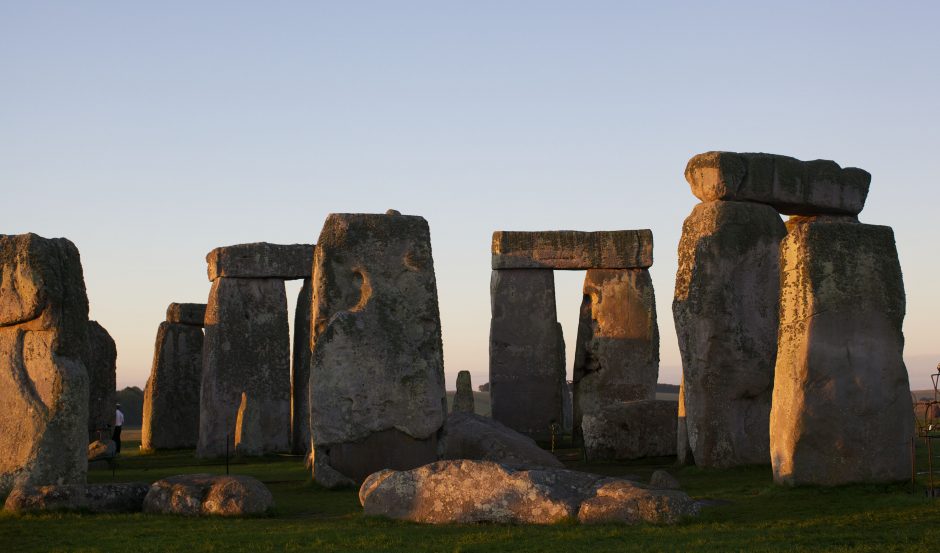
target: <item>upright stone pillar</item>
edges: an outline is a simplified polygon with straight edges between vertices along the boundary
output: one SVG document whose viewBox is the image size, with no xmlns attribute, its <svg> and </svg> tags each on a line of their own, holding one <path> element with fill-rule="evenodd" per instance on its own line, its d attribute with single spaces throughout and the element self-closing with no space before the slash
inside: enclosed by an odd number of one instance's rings
<svg viewBox="0 0 940 553">
<path fill-rule="evenodd" d="M 89 321 L 87 328 L 87 348 L 84 363 L 88 372 L 89 382 L 89 419 L 88 423 L 89 441 L 99 440 L 99 434 L 102 439 L 110 439 L 109 429 L 114 422 L 115 412 L 116 378 L 116 362 L 117 352 L 115 342 L 104 327 L 95 321 Z"/>
<path fill-rule="evenodd" d="M 550 439 L 553 425 L 563 425 L 562 388 L 565 383 L 565 346 L 561 326 L 557 321 L 553 271 L 538 269 L 493 270 L 491 281 L 491 301 L 492 315 L 490 333 L 490 393 L 493 419 L 512 429 L 540 440 Z"/>
<path fill-rule="evenodd" d="M 236 450 L 245 455 L 289 450 L 291 430 L 290 340 L 284 279 L 309 278 L 314 246 L 305 244 L 283 245 L 257 243 L 218 248 L 207 255 L 209 277 L 212 283 L 205 319 L 205 335 L 202 379 L 200 391 L 200 426 L 197 454 L 201 457 L 219 456 Z M 239 426 L 246 424 L 256 425 L 249 428 Z"/>
<path fill-rule="evenodd" d="M 309 394 L 311 353 L 310 349 L 312 294 L 312 282 L 311 278 L 305 278 L 298 296 L 295 311 L 294 326 L 291 388 L 292 392 L 291 413 L 291 447 L 294 454 L 302 455 L 310 452 L 310 419 Z"/>
<path fill-rule="evenodd" d="M 0 235 L 0 497 L 16 485 L 84 485 L 87 468 L 88 416 L 89 403 L 88 376 L 83 360 L 87 354 L 88 303 L 79 253 L 75 245 L 65 239 L 46 239 L 34 234 Z"/>
<path fill-rule="evenodd" d="M 152 369 L 144 393 L 141 447 L 145 450 L 194 448 L 198 443 L 200 411 L 200 394 L 204 337 L 203 333 L 206 305 L 171 303 L 167 310 L 166 321 L 159 325 L 155 345 Z"/>
<path fill-rule="evenodd" d="M 453 402 L 452 412 L 460 412 L 475 413 L 474 399 L 471 380 L 471 376 L 469 371 L 464 370 L 458 373 L 456 384 L 456 390 Z"/>
<path fill-rule="evenodd" d="M 685 221 L 680 245 L 673 310 L 683 365 L 682 393 L 688 444 L 696 465 L 706 467 L 723 467 L 767 463 L 769 459 L 768 429 L 777 339 L 779 286 L 779 243 L 786 231 L 780 216 L 772 207 L 762 204 L 728 201 L 714 201 L 697 205 Z"/>
<path fill-rule="evenodd" d="M 655 399 L 659 365 L 659 337 L 652 280 L 647 269 L 592 269 L 587 271 L 583 289 L 584 298 L 582 303 L 574 365 L 574 436 L 576 441 L 580 440 L 582 417 L 586 414 L 597 414 L 605 407 L 616 402 Z"/>
<path fill-rule="evenodd" d="M 313 476 L 318 483 L 330 487 L 359 483 L 368 475 L 384 468 L 407 470 L 438 459 L 438 445 L 446 415 L 446 404 L 439 307 L 428 223 L 420 216 L 403 216 L 392 209 L 386 214 L 331 214 L 325 222 L 316 250 L 313 278 L 310 395 Z"/>
<path fill-rule="evenodd" d="M 892 228 L 858 223 L 852 218 L 821 217 L 817 218 L 791 218 L 780 256 L 782 268 L 781 319 L 770 429 L 771 454 L 775 482 L 792 485 L 839 485 L 854 482 L 881 482 L 900 481 L 910 477 L 910 439 L 913 429 L 909 380 L 902 356 L 904 342 L 902 324 L 905 313 L 905 293 Z"/>
</svg>

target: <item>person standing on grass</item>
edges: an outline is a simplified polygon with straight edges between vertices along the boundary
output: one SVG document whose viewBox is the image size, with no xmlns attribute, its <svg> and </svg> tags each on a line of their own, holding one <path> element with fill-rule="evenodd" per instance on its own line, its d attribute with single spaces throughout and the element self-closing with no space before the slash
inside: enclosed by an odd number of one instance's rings
<svg viewBox="0 0 940 553">
<path fill-rule="evenodd" d="M 115 454 L 120 453 L 121 447 L 121 433 L 124 420 L 124 415 L 121 409 L 120 402 L 116 406 L 115 421 L 112 439 L 115 443 Z"/>
</svg>

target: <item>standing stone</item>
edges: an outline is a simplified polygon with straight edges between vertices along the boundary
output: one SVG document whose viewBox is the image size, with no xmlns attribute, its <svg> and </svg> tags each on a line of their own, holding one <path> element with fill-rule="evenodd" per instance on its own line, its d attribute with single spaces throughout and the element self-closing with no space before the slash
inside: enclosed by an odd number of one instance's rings
<svg viewBox="0 0 940 553">
<path fill-rule="evenodd" d="M 459 372 L 457 378 L 456 391 L 453 402 L 452 412 L 459 412 L 474 413 L 474 399 L 470 372 L 465 370 Z"/>
<path fill-rule="evenodd" d="M 88 420 L 89 393 L 87 372 L 83 362 L 87 345 L 88 305 L 79 253 L 75 245 L 65 239 L 46 239 L 34 234 L 0 235 L 0 497 L 17 485 L 84 484 L 87 466 Z"/>
<path fill-rule="evenodd" d="M 292 453 L 302 455 L 310 452 L 310 419 L 309 396 L 310 371 L 311 353 L 310 347 L 312 286 L 312 280 L 308 277 L 303 282 L 297 301 L 295 311 L 293 345 L 292 374 L 292 406 L 291 417 L 292 439 Z"/>
<path fill-rule="evenodd" d="M 584 414 L 594 414 L 613 402 L 655 399 L 659 365 L 659 337 L 652 280 L 646 269 L 619 270 L 593 269 L 587 271 L 583 289 L 584 298 L 582 303 L 574 365 L 574 421 L 573 428 L 575 440 L 579 440 L 581 432 L 581 421 Z"/>
<path fill-rule="evenodd" d="M 446 415 L 446 403 L 439 307 L 428 224 L 422 217 L 391 214 L 331 214 L 327 219 L 316 247 L 313 281 L 310 394 L 313 473 L 317 482 L 330 487 L 362 480 L 371 473 L 386 468 L 401 470 L 423 465 L 438 458 L 438 443 Z"/>
<path fill-rule="evenodd" d="M 564 433 L 571 433 L 573 430 L 573 393 L 572 389 L 573 385 L 571 381 L 565 381 L 562 387 L 562 416 L 563 418 L 562 425 Z"/>
<path fill-rule="evenodd" d="M 738 465 L 767 463 L 769 459 L 768 424 L 773 383 L 778 323 L 779 275 L 779 244 L 787 230 L 776 211 L 771 206 L 739 202 L 714 201 L 697 205 L 685 221 L 680 246 L 673 311 L 683 364 L 683 393 L 688 442 L 696 465 L 706 467 L 729 467 Z"/>
<path fill-rule="evenodd" d="M 263 441 L 260 445 L 244 443 L 241 450 L 267 452 L 288 450 L 290 434 L 290 351 L 286 294 L 283 280 L 274 278 L 238 278 L 220 277 L 213 281 L 206 312 L 203 366 L 200 394 L 200 426 L 197 455 L 201 457 L 219 456 L 234 451 L 234 439 L 239 430 L 236 425 L 242 394 L 246 394 L 258 412 L 261 433 L 247 433 Z"/>
<path fill-rule="evenodd" d="M 167 312 L 167 321 L 160 324 L 156 339 L 152 369 L 144 393 L 141 446 L 143 450 L 195 448 L 198 442 L 200 409 L 200 393 L 204 336 L 202 328 L 205 310 L 205 304 L 171 304 Z M 182 320 L 198 324 L 184 324 L 177 322 Z M 178 306 L 202 306 L 182 309 Z M 182 311 L 193 316 L 179 316 Z"/>
<path fill-rule="evenodd" d="M 88 372 L 89 384 L 89 419 L 88 423 L 89 441 L 100 439 L 108 439 L 110 435 L 110 427 L 114 424 L 116 385 L 116 362 L 117 352 L 115 343 L 107 331 L 97 321 L 89 321 L 87 328 L 87 337 L 88 341 L 84 363 Z"/>
<path fill-rule="evenodd" d="M 770 426 L 771 453 L 775 482 L 793 485 L 838 485 L 854 482 L 889 482 L 910 478 L 910 437 L 914 434 L 908 376 L 902 357 L 904 342 L 902 324 L 905 313 L 905 293 L 892 228 L 863 224 L 850 220 L 791 218 L 780 254 L 782 274 L 780 334 Z"/>
<path fill-rule="evenodd" d="M 564 340 L 561 327 L 557 320 L 553 271 L 538 269 L 493 270 L 491 280 L 491 305 L 492 315 L 490 333 L 489 368 L 492 417 L 512 429 L 538 440 L 550 440 L 553 425 L 563 425 L 562 388 L 566 380 Z"/>
<path fill-rule="evenodd" d="M 652 399 L 623 402 L 613 402 L 593 412 L 583 414 L 582 427 L 585 456 L 587 460 L 627 460 L 648 457 L 676 455 L 677 403 L 673 401 Z"/>
<path fill-rule="evenodd" d="M 263 439 L 261 424 L 261 415 L 258 402 L 251 399 L 247 393 L 243 392 L 236 419 L 235 432 L 235 454 L 243 456 L 256 456 L 264 454 L 262 447 Z"/>
<path fill-rule="evenodd" d="M 684 385 L 681 381 L 678 402 L 677 433 L 677 443 L 676 452 L 678 465 L 690 465 L 695 463 L 689 445 L 686 419 L 685 400 Z"/>
</svg>

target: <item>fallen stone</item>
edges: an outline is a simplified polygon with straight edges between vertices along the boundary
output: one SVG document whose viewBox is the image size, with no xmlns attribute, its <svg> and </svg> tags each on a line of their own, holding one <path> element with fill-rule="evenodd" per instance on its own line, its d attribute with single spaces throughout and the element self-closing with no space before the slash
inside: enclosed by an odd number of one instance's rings
<svg viewBox="0 0 940 553">
<path fill-rule="evenodd" d="M 167 307 L 166 318 L 166 322 L 204 327 L 206 304 L 196 303 L 172 303 Z"/>
<path fill-rule="evenodd" d="M 110 435 L 110 429 L 114 423 L 115 411 L 116 379 L 116 364 L 117 352 L 115 343 L 107 331 L 97 321 L 89 321 L 87 325 L 87 339 L 86 354 L 83 361 L 88 373 L 89 385 L 89 419 L 88 423 L 89 439 L 93 440 Z"/>
<path fill-rule="evenodd" d="M 116 451 L 116 445 L 114 441 L 109 439 L 104 440 L 96 440 L 88 445 L 87 460 L 90 462 L 101 460 L 111 459 L 115 457 Z"/>
<path fill-rule="evenodd" d="M 563 464 L 554 455 L 538 446 L 532 439 L 509 428 L 490 418 L 466 412 L 454 412 L 447 419 L 445 436 L 444 459 L 458 459 L 485 460 L 518 467 L 551 467 L 564 468 Z"/>
<path fill-rule="evenodd" d="M 452 412 L 457 413 L 459 412 L 470 413 L 475 413 L 474 403 L 474 399 L 471 380 L 471 376 L 469 371 L 459 371 L 457 379 L 456 391 L 453 402 Z"/>
<path fill-rule="evenodd" d="M 154 483 L 150 486 L 143 503 L 143 510 L 148 513 L 181 515 L 188 516 L 240 516 L 264 514 L 274 506 L 273 496 L 264 484 L 253 477 L 242 475 L 187 474 L 165 478 Z"/>
<path fill-rule="evenodd" d="M 491 522 L 496 523 L 550 524 L 576 519 L 585 522 L 638 522 L 673 523 L 685 514 L 694 514 L 693 502 L 680 491 L 649 490 L 639 484 L 619 479 L 562 469 L 516 470 L 490 461 L 440 461 L 407 471 L 384 470 L 369 476 L 360 488 L 359 497 L 366 515 L 433 524 Z"/>
<path fill-rule="evenodd" d="M 804 215 L 827 213 L 856 215 L 864 208 L 872 175 L 862 169 L 841 167 L 831 160 L 802 161 L 786 156 L 758 153 L 708 152 L 693 157 L 688 163 L 685 174 L 695 196 L 705 202 L 718 201 L 747 201 L 769 204 L 782 213 Z"/>
<path fill-rule="evenodd" d="M 779 287 L 779 244 L 786 232 L 784 224 L 772 207 L 758 204 L 717 201 L 697 205 L 684 223 L 679 248 L 679 260 L 673 305 L 673 313 L 683 364 L 682 388 L 688 443 L 696 466 L 722 468 L 752 464 L 766 464 L 769 458 L 768 428 L 777 340 Z"/>
<path fill-rule="evenodd" d="M 308 454 L 310 450 L 311 437 L 310 428 L 310 374 L 311 352 L 310 346 L 311 324 L 312 280 L 308 278 L 303 281 L 296 303 L 293 331 L 292 365 L 291 442 L 292 453 L 300 455 Z"/>
<path fill-rule="evenodd" d="M 679 481 L 673 476 L 666 471 L 660 469 L 653 472 L 651 476 L 650 483 L 650 487 L 661 489 L 675 489 L 677 490 L 681 488 Z"/>
<path fill-rule="evenodd" d="M 5 501 L 4 509 L 13 512 L 58 511 L 67 510 L 79 510 L 97 513 L 127 513 L 138 512 L 142 510 L 144 499 L 151 485 L 144 483 L 110 483 L 108 484 L 71 485 L 23 486 L 15 487 Z"/>
<path fill-rule="evenodd" d="M 808 222 L 797 219 L 788 222 L 788 234 L 781 247 L 781 317 L 772 410 L 770 417 L 770 450 L 775 482 L 790 485 L 840 485 L 855 482 L 889 482 L 910 478 L 910 438 L 913 434 L 909 380 L 902 356 L 904 343 L 902 325 L 905 312 L 905 291 L 892 228 L 851 222 Z"/>
<path fill-rule="evenodd" d="M 628 460 L 646 457 L 671 456 L 676 454 L 677 402 L 664 400 L 641 400 L 635 401 L 613 403 L 593 413 L 584 415 L 582 419 L 582 429 L 585 455 L 588 460 Z"/>
<path fill-rule="evenodd" d="M 17 485 L 84 484 L 87 465 L 89 386 L 87 370 L 83 362 L 88 346 L 88 304 L 78 249 L 67 239 L 46 239 L 33 234 L 0 235 L 0 497 Z"/>
<path fill-rule="evenodd" d="M 595 414 L 611 403 L 627 401 L 655 399 L 659 367 L 659 337 L 652 280 L 648 271 L 644 269 L 621 270 L 593 269 L 587 271 L 584 283 L 573 374 L 574 400 L 573 426 L 575 442 L 580 442 L 582 416 L 586 414 Z"/>
<path fill-rule="evenodd" d="M 538 231 L 534 232 L 494 231 L 492 242 L 492 269 L 563 269 L 572 270 L 649 268 L 653 262 L 653 238 L 650 230 L 631 230 L 587 232 L 571 231 Z"/>
<path fill-rule="evenodd" d="M 301 244 L 283 245 L 260 242 L 215 248 L 205 257 L 208 264 L 208 279 L 213 281 L 221 277 L 250 278 L 256 279 L 275 278 L 287 280 L 310 278 L 313 264 L 314 244 Z"/>
<path fill-rule="evenodd" d="M 152 369 L 144 390 L 143 415 L 141 434 L 141 447 L 145 450 L 195 448 L 198 443 L 200 407 L 200 390 L 202 374 L 202 360 L 204 336 L 201 326 L 164 322 L 158 328 Z"/>
<path fill-rule="evenodd" d="M 553 272 L 544 270 L 520 269 L 493 271 L 491 279 L 491 318 L 489 357 L 489 369 L 492 418 L 514 430 L 540 440 L 550 440 L 553 427 L 561 428 L 563 424 L 562 390 L 566 380 L 564 340 L 561 327 L 557 320 Z"/>
<path fill-rule="evenodd" d="M 290 343 L 285 286 L 281 279 L 223 278 L 213 281 L 206 313 L 200 404 L 200 428 L 196 455 L 203 457 L 221 456 L 234 451 L 235 436 L 241 432 L 235 424 L 244 393 L 257 414 L 259 426 L 261 431 L 241 433 L 243 440 L 253 436 L 262 442 L 258 444 L 242 442 L 242 451 L 281 452 L 290 450 Z"/>
<path fill-rule="evenodd" d="M 362 214 L 331 214 L 326 220 L 317 245 L 313 278 L 313 297 L 311 345 L 310 413 L 315 480 L 325 485 L 336 478 L 320 478 L 317 467 L 328 466 L 345 477 L 358 482 L 381 468 L 409 469 L 436 459 L 439 440 L 446 414 L 446 404 L 441 333 L 437 291 L 428 223 L 419 216 Z"/>
</svg>

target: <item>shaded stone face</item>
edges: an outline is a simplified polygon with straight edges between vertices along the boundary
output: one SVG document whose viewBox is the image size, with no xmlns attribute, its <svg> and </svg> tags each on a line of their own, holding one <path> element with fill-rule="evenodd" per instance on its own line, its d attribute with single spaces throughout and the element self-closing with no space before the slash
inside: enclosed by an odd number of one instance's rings
<svg viewBox="0 0 940 553">
<path fill-rule="evenodd" d="M 312 285 L 312 280 L 308 278 L 303 281 L 296 303 L 293 333 L 293 347 L 291 388 L 292 392 L 291 415 L 291 448 L 293 453 L 302 455 L 309 452 L 310 446 L 310 420 L 309 391 L 311 352 L 310 348 Z"/>
<path fill-rule="evenodd" d="M 494 232 L 492 242 L 492 269 L 562 269 L 577 270 L 601 268 L 618 269 L 651 267 L 653 260 L 653 240 L 651 230 L 632 230 L 587 232 L 573 231 L 542 231 L 530 232 L 500 231 Z"/>
<path fill-rule="evenodd" d="M 679 248 L 679 262 L 673 306 L 673 312 L 683 364 L 683 394 L 688 443 L 697 466 L 724 467 L 766 463 L 769 458 L 768 426 L 777 341 L 779 286 L 779 243 L 787 231 L 775 209 L 768 206 L 741 202 L 709 202 L 697 205 L 685 221 Z"/>
<path fill-rule="evenodd" d="M 493 418 L 506 426 L 536 439 L 550 439 L 553 424 L 560 429 L 563 423 L 562 388 L 565 383 L 565 347 L 561 326 L 557 321 L 553 272 L 548 270 L 526 269 L 492 271 L 491 281 L 491 313 L 489 364 L 490 389 Z"/>
<path fill-rule="evenodd" d="M 35 486 L 20 486 L 14 489 L 5 502 L 4 510 L 15 512 L 28 512 L 74 510 L 79 510 L 97 513 L 123 513 L 140 512 L 150 485 L 145 483 L 109 483 L 86 485 L 82 484 Z"/>
<path fill-rule="evenodd" d="M 97 440 L 100 432 L 101 437 L 107 439 L 110 435 L 110 427 L 114 424 L 115 408 L 116 380 L 116 362 L 117 352 L 115 342 L 104 328 L 98 323 L 90 320 L 87 326 L 87 337 L 88 341 L 84 363 L 88 373 L 89 383 L 89 416 L 88 427 L 90 440 Z"/>
<path fill-rule="evenodd" d="M 677 434 L 677 440 L 676 453 L 678 465 L 687 465 L 694 464 L 691 450 L 689 446 L 687 425 L 686 420 L 684 382 L 684 377 L 680 382 L 680 389 L 678 401 Z"/>
<path fill-rule="evenodd" d="M 551 467 L 564 468 L 563 464 L 551 453 L 539 447 L 532 439 L 509 428 L 490 418 L 466 412 L 455 412 L 448 417 L 446 425 L 444 459 L 463 459 L 486 460 L 517 467 Z"/>
<path fill-rule="evenodd" d="M 216 248 L 209 253 L 206 258 L 208 265 L 208 279 L 213 281 L 220 277 L 253 278 L 278 278 L 286 280 L 310 278 L 314 249 L 314 244 L 304 244 L 281 245 L 261 242 Z"/>
<path fill-rule="evenodd" d="M 146 450 L 163 449 L 194 448 L 198 443 L 200 408 L 200 392 L 204 335 L 201 326 L 164 322 L 159 325 L 152 368 L 144 393 L 141 447 Z"/>
<path fill-rule="evenodd" d="M 213 281 L 206 313 L 202 379 L 200 390 L 200 427 L 197 454 L 203 458 L 226 454 L 226 438 L 229 453 L 234 452 L 235 436 L 241 431 L 236 426 L 243 393 L 247 395 L 252 408 L 257 410 L 260 432 L 245 433 L 244 436 L 256 436 L 260 444 L 243 443 L 242 451 L 288 451 L 290 430 L 290 349 L 285 286 L 282 279 L 223 278 Z"/>
<path fill-rule="evenodd" d="M 452 412 L 459 412 L 474 413 L 474 399 L 471 380 L 471 376 L 469 371 L 460 371 L 457 378 L 456 391 L 453 403 Z"/>
<path fill-rule="evenodd" d="M 659 367 L 659 337 L 652 280 L 647 270 L 619 270 L 594 269 L 587 271 L 583 289 L 584 299 L 582 303 L 574 365 L 574 424 L 575 440 L 580 436 L 581 417 L 585 414 L 594 414 L 613 402 L 654 399 Z"/>
<path fill-rule="evenodd" d="M 66 239 L 46 239 L 33 234 L 0 235 L 0 496 L 16 485 L 83 484 L 87 468 L 89 386 L 87 372 L 83 360 L 87 350 L 88 306 L 78 249 Z"/>
<path fill-rule="evenodd" d="M 409 468 L 437 459 L 437 442 L 446 414 L 446 404 L 439 308 L 428 224 L 418 216 L 355 214 L 331 214 L 325 223 L 316 248 L 313 281 L 310 392 L 310 415 L 315 479 L 325 485 L 348 478 L 360 480 L 372 472 L 387 467 Z"/>
<path fill-rule="evenodd" d="M 172 323 L 178 323 L 203 327 L 206 309 L 206 304 L 190 303 L 172 303 L 167 307 L 166 321 Z"/>
<path fill-rule="evenodd" d="M 627 460 L 648 457 L 676 455 L 677 402 L 662 400 L 640 400 L 635 401 L 611 403 L 591 413 L 586 413 L 582 420 L 582 427 L 585 455 L 588 460 Z"/>
<path fill-rule="evenodd" d="M 905 312 L 905 293 L 892 228 L 848 222 L 807 222 L 797 219 L 788 223 L 788 233 L 780 252 L 782 278 L 779 342 L 770 426 L 771 455 L 775 482 L 787 484 L 839 485 L 854 482 L 886 482 L 903 480 L 910 477 L 909 450 L 913 426 L 908 376 L 902 357 L 903 345 L 902 324 Z"/>
<path fill-rule="evenodd" d="M 143 501 L 143 511 L 147 513 L 184 515 L 185 516 L 239 516 L 263 514 L 274 507 L 273 496 L 263 483 L 250 476 L 238 475 L 185 474 L 162 479 L 152 484 Z"/>
<path fill-rule="evenodd" d="M 802 161 L 786 156 L 758 153 L 708 152 L 693 157 L 688 163 L 685 174 L 695 196 L 705 202 L 718 201 L 748 201 L 767 204 L 786 214 L 807 215 L 828 213 L 857 215 L 864 206 L 872 176 L 862 169 L 841 167 L 833 161 L 826 160 Z"/>
</svg>

